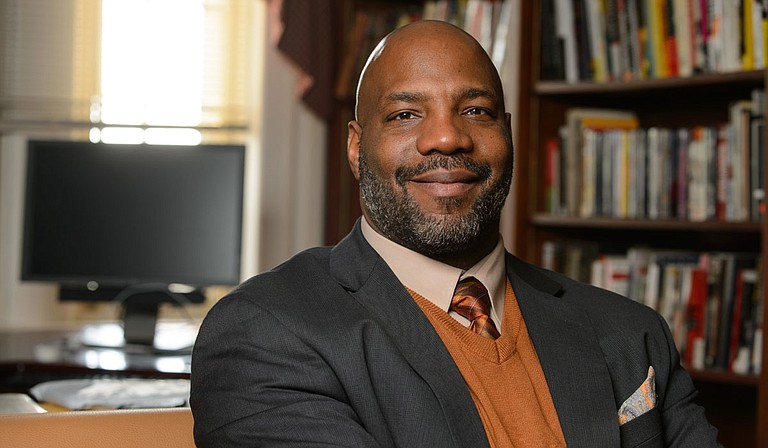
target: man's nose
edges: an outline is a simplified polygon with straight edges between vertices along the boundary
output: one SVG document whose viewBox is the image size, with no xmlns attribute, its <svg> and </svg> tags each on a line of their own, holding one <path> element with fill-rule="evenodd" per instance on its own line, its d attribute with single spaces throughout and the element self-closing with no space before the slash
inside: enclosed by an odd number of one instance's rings
<svg viewBox="0 0 768 448">
<path fill-rule="evenodd" d="M 473 142 L 465 123 L 460 116 L 444 114 L 446 115 L 434 115 L 425 119 L 421 127 L 421 132 L 417 140 L 417 149 L 423 155 L 427 155 L 433 152 L 438 152 L 444 154 L 451 154 L 455 152 L 462 152 L 471 151 L 473 146 Z"/>
</svg>

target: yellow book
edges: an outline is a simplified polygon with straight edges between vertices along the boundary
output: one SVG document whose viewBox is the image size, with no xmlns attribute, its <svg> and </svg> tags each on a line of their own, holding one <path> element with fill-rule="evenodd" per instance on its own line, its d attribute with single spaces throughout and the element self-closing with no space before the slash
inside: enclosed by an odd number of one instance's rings
<svg viewBox="0 0 768 448">
<path fill-rule="evenodd" d="M 609 117 L 596 115 L 594 116 L 588 116 L 582 117 L 580 123 L 581 127 L 595 130 L 618 129 L 635 129 L 639 127 L 639 121 L 637 117 Z"/>
<path fill-rule="evenodd" d="M 755 68 L 754 65 L 753 16 L 753 9 L 752 0 L 745 0 L 742 4 L 743 9 L 742 20 L 742 40 L 743 44 L 742 65 L 743 70 L 751 70 Z"/>
<path fill-rule="evenodd" d="M 665 41 L 665 0 L 648 0 L 649 16 L 649 39 L 651 43 L 652 73 L 652 77 L 657 78 L 663 78 L 668 77 Z"/>
</svg>

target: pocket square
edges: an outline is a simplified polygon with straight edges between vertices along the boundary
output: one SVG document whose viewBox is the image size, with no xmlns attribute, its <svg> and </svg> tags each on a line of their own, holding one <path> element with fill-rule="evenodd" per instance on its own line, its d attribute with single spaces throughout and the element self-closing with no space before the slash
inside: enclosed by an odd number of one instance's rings
<svg viewBox="0 0 768 448">
<path fill-rule="evenodd" d="M 648 370 L 647 378 L 640 386 L 620 407 L 618 413 L 619 424 L 622 425 L 638 417 L 654 408 L 656 403 L 655 382 L 655 372 L 652 366 Z"/>
</svg>

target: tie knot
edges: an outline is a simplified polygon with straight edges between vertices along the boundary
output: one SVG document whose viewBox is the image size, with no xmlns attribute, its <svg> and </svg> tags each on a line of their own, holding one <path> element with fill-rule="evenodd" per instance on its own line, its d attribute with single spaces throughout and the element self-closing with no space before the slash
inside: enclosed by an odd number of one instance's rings
<svg viewBox="0 0 768 448">
<path fill-rule="evenodd" d="M 490 317 L 491 302 L 488 291 L 480 281 L 473 277 L 468 277 L 457 284 L 451 303 L 451 309 L 471 321 L 469 329 L 477 333 L 490 338 L 495 339 L 499 337 L 499 333 Z"/>
</svg>

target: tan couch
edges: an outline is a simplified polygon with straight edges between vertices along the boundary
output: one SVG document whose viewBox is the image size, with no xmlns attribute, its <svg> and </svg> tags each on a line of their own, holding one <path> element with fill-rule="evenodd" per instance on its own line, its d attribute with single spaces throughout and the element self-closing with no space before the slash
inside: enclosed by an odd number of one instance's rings
<svg viewBox="0 0 768 448">
<path fill-rule="evenodd" d="M 54 412 L 39 414 L 10 414 L 0 415 L 0 445 L 4 447 L 22 448 L 43 447 L 70 448 L 108 447 L 113 448 L 194 447 L 193 432 L 193 418 L 189 408 L 167 408 L 165 409 L 148 409 Z"/>
</svg>

